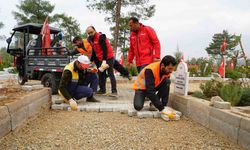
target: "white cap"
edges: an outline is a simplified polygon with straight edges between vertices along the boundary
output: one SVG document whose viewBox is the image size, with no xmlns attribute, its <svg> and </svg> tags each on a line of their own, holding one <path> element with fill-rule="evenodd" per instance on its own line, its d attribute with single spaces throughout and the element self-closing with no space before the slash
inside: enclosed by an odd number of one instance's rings
<svg viewBox="0 0 250 150">
<path fill-rule="evenodd" d="M 90 63 L 91 63 L 88 57 L 84 55 L 80 55 L 82 56 L 79 56 L 77 60 L 79 61 L 81 66 L 84 68 L 89 68 Z"/>
</svg>

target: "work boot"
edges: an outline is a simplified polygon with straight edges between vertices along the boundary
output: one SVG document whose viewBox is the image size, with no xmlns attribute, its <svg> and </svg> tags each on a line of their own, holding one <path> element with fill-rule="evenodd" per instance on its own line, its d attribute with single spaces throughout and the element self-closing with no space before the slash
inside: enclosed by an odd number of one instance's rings
<svg viewBox="0 0 250 150">
<path fill-rule="evenodd" d="M 149 107 L 149 111 L 157 111 L 158 109 L 151 103 L 153 102 L 150 102 Z"/>
<path fill-rule="evenodd" d="M 93 97 L 89 97 L 85 100 L 88 102 L 100 102 L 100 101 L 96 99 L 92 96 Z"/>
<path fill-rule="evenodd" d="M 103 95 L 107 93 L 106 92 L 102 90 L 98 90 L 95 94 L 99 95 Z"/>
<path fill-rule="evenodd" d="M 116 92 L 111 92 L 113 93 L 109 94 L 109 96 L 114 97 L 118 97 L 118 93 Z"/>
</svg>

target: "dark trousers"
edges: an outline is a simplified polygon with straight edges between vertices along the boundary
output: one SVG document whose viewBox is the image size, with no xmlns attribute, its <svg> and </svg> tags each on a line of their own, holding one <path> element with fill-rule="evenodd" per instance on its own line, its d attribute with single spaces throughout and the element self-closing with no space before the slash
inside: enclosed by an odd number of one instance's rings
<svg viewBox="0 0 250 150">
<path fill-rule="evenodd" d="M 113 68 L 119 72 L 120 72 L 121 75 L 127 77 L 129 76 L 129 74 L 128 70 L 124 67 L 115 59 L 114 61 L 114 65 Z"/>
<path fill-rule="evenodd" d="M 97 75 L 93 73 L 88 73 L 90 74 L 87 74 L 85 78 L 83 83 L 80 84 L 82 85 L 77 85 L 76 88 L 72 88 L 73 85 L 70 84 L 68 87 L 69 92 L 72 96 L 73 97 L 77 100 L 78 100 L 85 97 L 89 97 L 93 96 L 93 92 L 96 92 L 97 91 L 98 83 L 98 79 Z"/>
<path fill-rule="evenodd" d="M 98 72 L 99 78 L 99 83 L 100 91 L 105 92 L 106 92 L 106 72 L 107 70 L 108 75 L 110 79 L 111 85 L 111 89 L 112 93 L 117 92 L 116 84 L 116 80 L 114 74 L 113 65 L 114 67 L 114 58 L 113 58 L 106 60 L 106 62 L 109 66 L 109 68 L 108 69 L 104 71 L 102 72 Z M 97 66 L 99 67 L 98 64 Z"/>
<path fill-rule="evenodd" d="M 163 80 L 161 84 L 156 88 L 158 99 L 159 100 L 153 101 L 150 99 L 154 105 L 155 106 L 158 108 L 158 106 L 163 105 L 161 106 L 166 106 L 168 102 L 169 93 L 170 87 L 170 83 L 171 83 L 170 79 L 167 79 Z M 142 109 L 144 104 L 145 98 L 147 95 L 147 94 L 146 90 L 137 90 L 135 91 L 134 102 L 134 108 L 139 111 L 140 110 Z"/>
<path fill-rule="evenodd" d="M 145 64 L 147 65 L 137 66 L 137 69 L 138 73 L 141 73 L 139 72 L 149 64 Z"/>
</svg>

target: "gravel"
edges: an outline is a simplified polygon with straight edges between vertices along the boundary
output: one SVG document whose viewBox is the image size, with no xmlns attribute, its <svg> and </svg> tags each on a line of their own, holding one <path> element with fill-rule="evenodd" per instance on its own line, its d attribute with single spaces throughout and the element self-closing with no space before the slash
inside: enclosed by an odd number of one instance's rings
<svg viewBox="0 0 250 150">
<path fill-rule="evenodd" d="M 183 116 L 180 121 L 172 122 L 166 122 L 160 119 L 146 118 L 148 119 L 141 119 L 134 117 L 128 117 L 128 115 L 113 112 L 111 113 L 79 112 L 57 111 L 50 111 L 44 111 L 36 118 L 31 119 L 16 131 L 12 132 L 0 140 L 0 149 L 57 149 L 67 149 L 65 150 L 74 149 L 172 149 L 176 150 L 183 149 L 183 150 L 190 149 L 231 149 L 236 150 L 242 148 L 223 137 Z"/>
</svg>

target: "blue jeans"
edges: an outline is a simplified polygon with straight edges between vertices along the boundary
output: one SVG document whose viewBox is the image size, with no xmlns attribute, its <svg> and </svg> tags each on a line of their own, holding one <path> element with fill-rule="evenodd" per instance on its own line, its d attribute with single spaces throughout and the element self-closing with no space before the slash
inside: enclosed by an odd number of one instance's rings
<svg viewBox="0 0 250 150">
<path fill-rule="evenodd" d="M 69 92 L 72 96 L 73 97 L 77 100 L 78 100 L 85 97 L 89 97 L 93 96 L 93 92 L 96 92 L 97 91 L 98 83 L 98 79 L 97 75 L 93 73 L 90 73 L 86 75 L 83 83 L 80 84 L 82 85 L 77 85 L 76 88 L 72 88 L 72 85 L 69 85 L 68 88 Z"/>
</svg>

